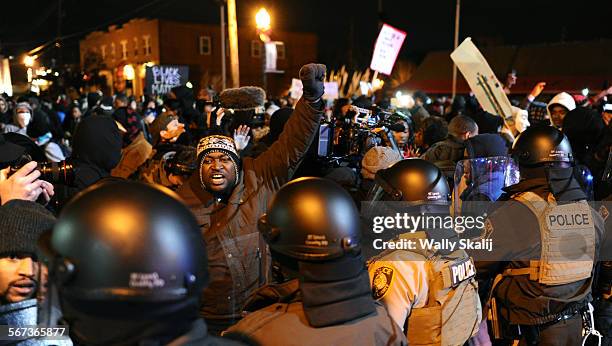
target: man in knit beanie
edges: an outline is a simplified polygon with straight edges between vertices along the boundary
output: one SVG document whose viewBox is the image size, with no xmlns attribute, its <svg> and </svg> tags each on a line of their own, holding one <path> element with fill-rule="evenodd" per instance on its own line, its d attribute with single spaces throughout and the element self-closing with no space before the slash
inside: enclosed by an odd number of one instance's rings
<svg viewBox="0 0 612 346">
<path fill-rule="evenodd" d="M 242 318 L 242 307 L 251 293 L 266 283 L 269 265 L 267 261 L 265 242 L 260 237 L 257 227 L 259 216 L 266 211 L 268 202 L 276 191 L 291 179 L 313 139 L 323 113 L 324 105 L 321 98 L 324 92 L 325 65 L 309 64 L 302 67 L 299 74 L 303 84 L 303 97 L 298 103 L 277 141 L 256 158 L 247 157 L 240 159 L 233 139 L 223 135 L 213 135 L 202 138 L 197 147 L 199 168 L 177 191 L 197 218 L 207 247 L 209 269 L 211 281 L 208 287 L 204 290 L 200 314 L 205 318 L 211 333 L 219 333 Z M 225 90 L 220 98 L 226 117 L 234 123 L 240 115 L 257 113 L 257 109 L 263 109 L 265 97 L 262 89 L 251 87 Z"/>
<path fill-rule="evenodd" d="M 41 233 L 52 228 L 55 220 L 52 214 L 41 205 L 31 201 L 17 200 L 12 200 L 0 207 L 0 306 L 20 302 L 34 297 L 39 286 L 38 273 L 37 240 Z"/>
<path fill-rule="evenodd" d="M 40 204 L 26 200 L 14 199 L 0 206 L 0 325 L 6 325 L 16 328 L 40 325 L 54 325 L 60 319 L 61 314 L 57 306 L 42 298 L 45 292 L 47 269 L 39 260 L 38 253 L 38 239 L 42 233 L 52 229 L 55 222 L 54 216 Z M 73 346 L 68 336 L 52 340 L 39 339 L 37 334 L 21 334 L 20 339 L 7 342 L 12 345 L 42 345 Z M 48 306 L 49 310 L 38 310 L 44 306 Z"/>
</svg>

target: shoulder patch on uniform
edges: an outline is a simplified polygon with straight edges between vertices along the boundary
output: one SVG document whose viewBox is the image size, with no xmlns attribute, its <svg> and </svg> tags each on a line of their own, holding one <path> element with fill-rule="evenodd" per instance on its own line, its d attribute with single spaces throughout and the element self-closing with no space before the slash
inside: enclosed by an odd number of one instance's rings
<svg viewBox="0 0 612 346">
<path fill-rule="evenodd" d="M 374 300 L 379 300 L 383 298 L 392 284 L 394 272 L 393 268 L 386 266 L 381 266 L 375 270 L 372 280 L 372 292 Z"/>
<path fill-rule="evenodd" d="M 490 238 L 492 234 L 494 229 L 492 224 L 490 220 L 488 219 L 486 219 L 484 225 L 484 233 L 481 238 L 488 239 Z"/>
<path fill-rule="evenodd" d="M 609 210 L 603 205 L 601 205 L 599 209 L 599 213 L 605 222 L 609 215 Z"/>
</svg>

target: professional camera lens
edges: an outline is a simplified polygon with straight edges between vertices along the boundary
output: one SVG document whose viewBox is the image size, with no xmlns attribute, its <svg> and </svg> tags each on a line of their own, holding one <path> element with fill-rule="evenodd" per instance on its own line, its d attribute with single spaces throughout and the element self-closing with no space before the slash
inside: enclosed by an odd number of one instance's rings
<svg viewBox="0 0 612 346">
<path fill-rule="evenodd" d="M 48 181 L 54 183 L 58 183 L 67 185 L 71 185 L 74 181 L 74 168 L 72 164 L 65 161 L 59 162 L 53 162 L 39 163 L 37 169 L 40 171 L 41 175 L 40 179 Z"/>
</svg>

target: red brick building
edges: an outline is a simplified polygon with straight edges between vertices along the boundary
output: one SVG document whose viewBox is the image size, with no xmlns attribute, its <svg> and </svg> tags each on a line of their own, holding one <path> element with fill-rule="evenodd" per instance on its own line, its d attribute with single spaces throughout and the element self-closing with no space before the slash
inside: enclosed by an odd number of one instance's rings
<svg viewBox="0 0 612 346">
<path fill-rule="evenodd" d="M 189 65 L 189 79 L 196 89 L 203 85 L 212 84 L 219 90 L 221 81 L 221 51 L 220 28 L 216 25 L 177 22 L 157 19 L 134 19 L 120 26 L 110 26 L 107 32 L 92 32 L 80 42 L 80 56 L 81 66 L 85 71 L 99 70 L 101 75 L 105 76 L 111 91 L 123 91 L 127 89 L 136 95 L 142 95 L 143 91 L 146 65 Z M 274 30 L 271 34 L 272 39 L 277 42 L 277 69 L 282 73 L 267 73 L 267 90 L 274 96 L 279 95 L 289 88 L 292 78 L 297 78 L 299 69 L 303 64 L 315 61 L 317 57 L 317 38 L 315 34 L 278 31 Z M 238 27 L 240 78 L 240 85 L 262 85 L 264 48 L 254 27 Z M 226 39 L 226 76 L 229 86 L 231 80 L 229 60 L 229 40 Z"/>
</svg>

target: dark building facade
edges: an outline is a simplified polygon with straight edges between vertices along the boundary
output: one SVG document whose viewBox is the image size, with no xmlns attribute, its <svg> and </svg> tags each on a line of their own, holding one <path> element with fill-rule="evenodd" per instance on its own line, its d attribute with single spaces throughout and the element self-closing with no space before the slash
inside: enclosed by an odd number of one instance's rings
<svg viewBox="0 0 612 346">
<path fill-rule="evenodd" d="M 91 33 L 80 42 L 81 67 L 87 71 L 95 71 L 106 78 L 110 91 L 126 91 L 138 96 L 143 94 L 146 65 L 185 65 L 189 67 L 189 80 L 196 89 L 203 86 L 212 85 L 219 91 L 221 84 L 221 39 L 219 26 L 206 24 L 188 23 L 155 19 L 134 19 L 120 26 L 110 26 L 108 31 Z M 290 32 L 272 30 L 271 37 L 277 44 L 277 73 L 266 73 L 267 88 L 272 96 L 278 96 L 285 92 L 290 86 L 292 78 L 297 78 L 299 69 L 303 64 L 316 61 L 317 55 L 317 38 L 315 34 Z M 247 27 L 238 27 L 240 85 L 263 85 L 264 45 L 260 40 L 255 28 Z M 229 57 L 229 40 L 226 38 L 226 71 L 227 85 L 231 85 L 231 73 Z"/>
</svg>

